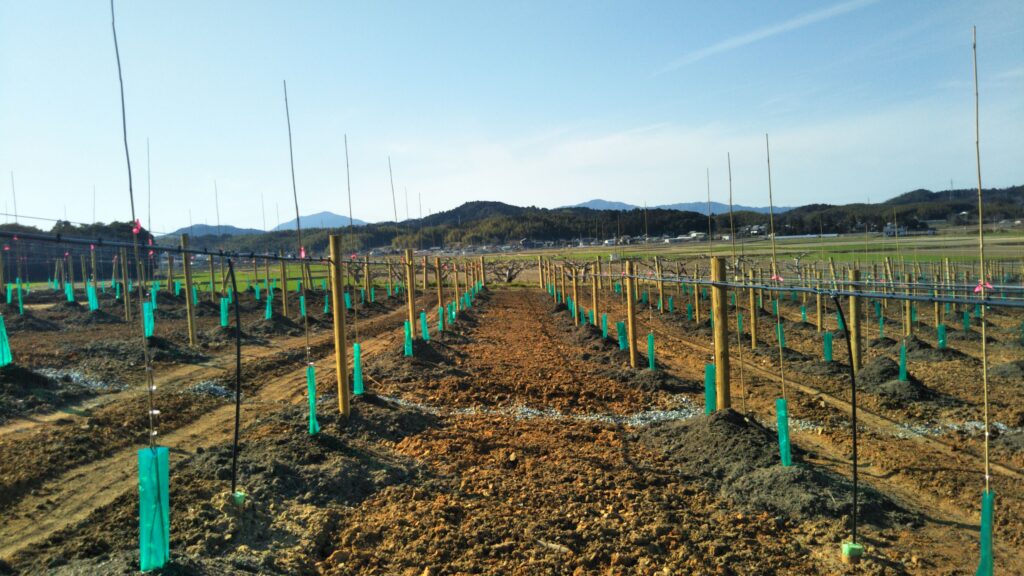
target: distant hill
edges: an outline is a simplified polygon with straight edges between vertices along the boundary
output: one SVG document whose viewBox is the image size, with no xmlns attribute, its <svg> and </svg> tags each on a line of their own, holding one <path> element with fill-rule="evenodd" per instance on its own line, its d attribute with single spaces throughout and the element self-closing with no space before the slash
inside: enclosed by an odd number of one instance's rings
<svg viewBox="0 0 1024 576">
<path fill-rule="evenodd" d="M 350 222 L 349 217 L 340 215 L 328 211 L 324 211 L 314 214 L 301 216 L 301 222 L 303 229 L 330 228 L 342 228 L 348 226 Z M 273 231 L 296 230 L 296 220 L 292 219 L 274 228 Z M 357 219 L 352 219 L 353 226 L 365 226 L 367 222 Z"/>
<path fill-rule="evenodd" d="M 219 227 L 215 225 L 199 224 L 188 227 L 184 227 L 167 234 L 166 236 L 176 237 L 182 234 L 188 234 L 193 237 L 212 235 L 231 236 L 252 235 L 265 233 L 263 230 L 248 228 L 240 228 L 229 225 L 222 225 Z"/>
<path fill-rule="evenodd" d="M 568 208 L 586 208 L 594 210 L 611 210 L 626 211 L 635 209 L 638 206 L 616 201 L 609 201 L 601 199 L 593 199 L 582 203 L 566 207 Z"/>
<path fill-rule="evenodd" d="M 637 209 L 642 207 L 621 202 L 598 199 L 594 199 L 565 208 L 586 208 L 594 210 L 603 210 L 626 211 Z M 706 216 L 708 212 L 708 202 L 688 202 L 654 206 L 650 208 L 695 212 Z M 770 211 L 768 207 L 753 207 L 741 205 L 733 205 L 733 212 L 746 211 L 766 214 Z M 710 204 L 712 213 L 717 214 L 729 213 L 729 205 L 712 201 Z M 774 207 L 775 213 L 780 214 L 792 209 L 790 207 Z"/>
</svg>

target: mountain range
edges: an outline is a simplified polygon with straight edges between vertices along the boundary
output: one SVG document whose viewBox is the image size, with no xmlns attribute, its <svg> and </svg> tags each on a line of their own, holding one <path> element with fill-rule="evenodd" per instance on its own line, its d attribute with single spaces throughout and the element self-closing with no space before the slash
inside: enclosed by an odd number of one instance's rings
<svg viewBox="0 0 1024 576">
<path fill-rule="evenodd" d="M 324 211 L 313 214 L 307 215 L 301 217 L 302 229 L 331 228 L 342 228 L 350 225 L 350 220 L 348 216 L 339 215 L 328 211 Z M 273 228 L 272 231 L 296 230 L 296 220 L 292 219 Z M 352 225 L 357 226 L 365 226 L 367 222 L 357 219 L 352 219 Z"/>
<path fill-rule="evenodd" d="M 565 207 L 566 208 L 586 208 L 594 210 L 603 210 L 626 211 L 643 208 L 644 207 L 616 201 L 609 201 L 601 199 L 593 199 L 585 202 Z M 708 202 L 687 202 L 683 203 L 667 204 L 648 207 L 648 208 L 672 210 L 695 212 L 707 216 L 708 212 Z M 733 212 L 746 211 L 766 214 L 770 211 L 768 207 L 753 207 L 741 205 L 733 205 Z M 728 213 L 730 207 L 726 204 L 712 201 L 710 207 L 713 214 L 719 214 Z M 781 207 L 774 207 L 775 213 L 782 213 L 792 209 L 788 207 Z"/>
</svg>

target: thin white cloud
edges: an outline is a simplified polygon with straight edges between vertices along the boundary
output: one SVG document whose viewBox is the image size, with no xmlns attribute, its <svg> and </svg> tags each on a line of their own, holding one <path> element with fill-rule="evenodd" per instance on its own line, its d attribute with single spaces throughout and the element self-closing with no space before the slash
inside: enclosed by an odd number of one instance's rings
<svg viewBox="0 0 1024 576">
<path fill-rule="evenodd" d="M 859 9 L 877 2 L 879 0 L 853 0 L 804 14 L 792 19 L 724 40 L 681 56 L 658 71 L 656 75 L 669 72 L 705 59 L 712 56 L 739 48 L 788 32 L 809 26 Z"/>
</svg>

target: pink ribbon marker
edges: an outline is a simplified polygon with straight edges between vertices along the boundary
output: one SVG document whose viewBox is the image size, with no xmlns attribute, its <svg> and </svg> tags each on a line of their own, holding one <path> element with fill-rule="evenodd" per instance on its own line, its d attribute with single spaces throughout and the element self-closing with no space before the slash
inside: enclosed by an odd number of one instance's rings
<svg viewBox="0 0 1024 576">
<path fill-rule="evenodd" d="M 90 251 L 94 251 L 95 250 L 95 246 L 94 244 L 90 244 Z"/>
<path fill-rule="evenodd" d="M 783 280 L 783 278 L 781 276 L 777 275 L 773 275 L 770 279 L 774 281 L 778 281 L 782 282 Z"/>
<path fill-rule="evenodd" d="M 300 250 L 300 257 L 301 259 L 305 259 L 306 257 L 306 252 L 304 247 L 301 247 Z"/>
<path fill-rule="evenodd" d="M 984 285 L 984 289 L 992 289 L 993 287 L 991 284 L 980 279 L 978 284 L 974 290 L 975 294 L 981 292 Z"/>
<path fill-rule="evenodd" d="M 135 219 L 134 225 L 132 229 L 133 234 L 139 234 L 141 230 L 141 223 L 139 219 Z"/>
</svg>

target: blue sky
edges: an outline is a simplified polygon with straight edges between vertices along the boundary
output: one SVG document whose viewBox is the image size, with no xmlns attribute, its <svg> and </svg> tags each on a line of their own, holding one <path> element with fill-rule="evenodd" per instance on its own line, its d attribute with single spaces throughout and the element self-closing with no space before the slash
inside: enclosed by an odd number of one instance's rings
<svg viewBox="0 0 1024 576">
<path fill-rule="evenodd" d="M 552 207 L 598 198 L 652 205 L 705 199 L 708 168 L 713 199 L 727 202 L 726 153 L 732 156 L 734 201 L 746 205 L 767 205 L 764 133 L 771 135 L 774 197 L 777 205 L 880 200 L 911 189 L 974 185 L 971 25 L 978 25 L 983 176 L 986 187 L 1024 184 L 1024 1 L 982 1 L 582 2 L 166 2 L 120 1 L 117 14 L 138 215 L 147 222 L 146 140 L 151 142 L 152 229 L 166 232 L 190 223 L 215 223 L 213 191 L 217 182 L 222 223 L 263 228 L 262 198 L 268 227 L 293 217 L 282 81 L 288 81 L 301 212 L 347 212 L 343 134 L 348 134 L 355 217 L 375 221 L 394 218 L 386 162 L 391 155 L 400 219 L 418 214 L 446 210 L 473 198 Z M 96 188 L 96 219 L 106 221 L 130 217 L 109 9 L 105 1 L 0 1 L 0 207 L 13 212 L 10 172 L 14 172 L 19 214 L 90 222 Z"/>
</svg>

